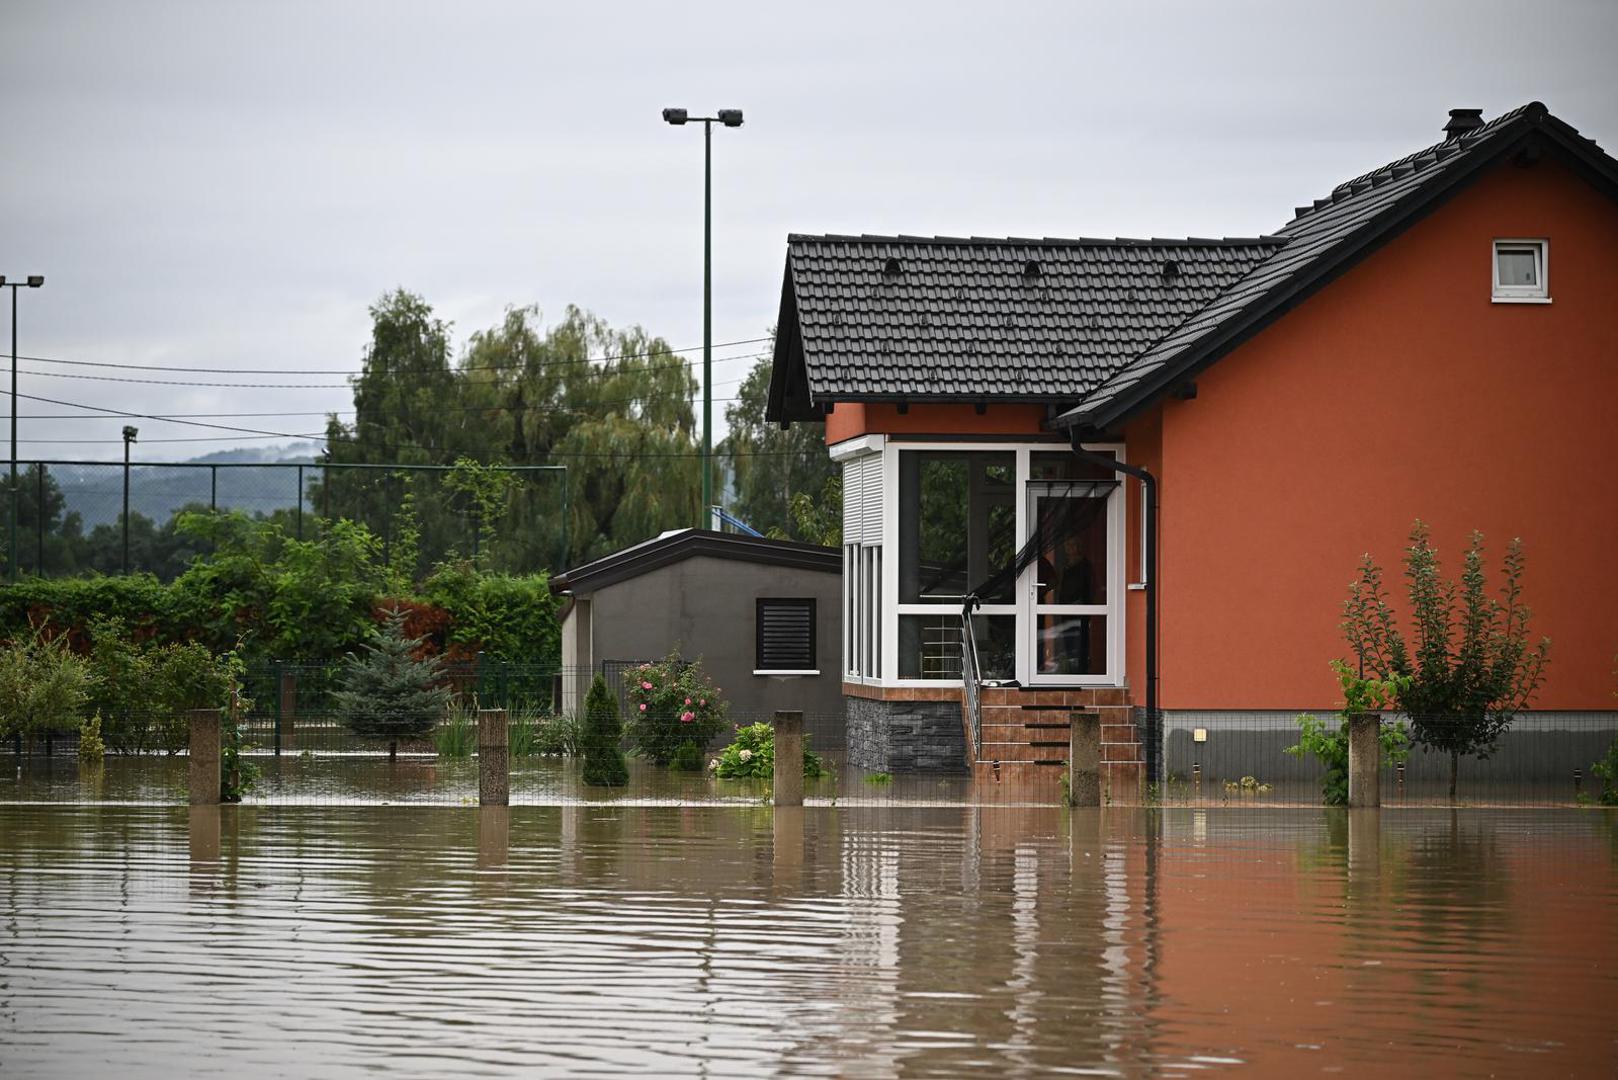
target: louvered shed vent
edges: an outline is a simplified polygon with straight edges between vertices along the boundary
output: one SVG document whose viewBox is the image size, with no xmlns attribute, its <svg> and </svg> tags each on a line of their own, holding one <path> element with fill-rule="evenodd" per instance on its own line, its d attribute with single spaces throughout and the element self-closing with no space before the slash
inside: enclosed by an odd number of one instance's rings
<svg viewBox="0 0 1618 1080">
<path fill-rule="evenodd" d="M 815 616 L 815 600 L 811 598 L 759 598 L 757 602 L 757 670 L 776 672 L 808 672 L 816 669 Z"/>
</svg>

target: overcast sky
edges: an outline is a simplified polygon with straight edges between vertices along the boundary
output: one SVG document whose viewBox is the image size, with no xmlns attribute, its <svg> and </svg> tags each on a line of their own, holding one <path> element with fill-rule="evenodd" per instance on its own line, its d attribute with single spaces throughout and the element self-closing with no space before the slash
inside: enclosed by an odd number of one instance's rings
<svg viewBox="0 0 1618 1080">
<path fill-rule="evenodd" d="M 0 274 L 45 273 L 46 287 L 21 294 L 19 352 L 58 359 L 193 367 L 354 370 L 369 336 L 368 304 L 397 285 L 422 293 L 455 327 L 457 346 L 512 304 L 538 303 L 549 319 L 573 302 L 617 324 L 639 323 L 679 348 L 701 344 L 701 129 L 664 126 L 661 107 L 743 108 L 745 127 L 715 130 L 715 341 L 759 337 L 775 321 L 787 232 L 1093 236 L 1251 235 L 1280 228 L 1292 210 L 1342 180 L 1437 140 L 1449 107 L 1480 106 L 1488 117 L 1535 98 L 1610 150 L 1618 144 L 1618 2 L 1585 2 L 1128 3 L 700 4 L 66 2 L 0 2 L 0 99 L 5 103 L 0 198 Z M 209 388 L 22 375 L 21 393 L 153 414 L 344 410 L 352 404 L 342 377 L 167 375 L 23 362 L 26 370 L 214 381 L 329 383 L 326 389 Z M 21 457 L 116 458 L 124 422 L 142 429 L 136 460 L 180 460 L 233 445 L 282 445 L 282 440 L 154 441 L 210 435 L 166 422 L 24 419 Z M 319 431 L 316 415 L 218 420 L 280 432 Z M 746 361 L 719 363 L 714 396 L 731 397 Z M 79 411 L 22 399 L 23 417 Z"/>
</svg>

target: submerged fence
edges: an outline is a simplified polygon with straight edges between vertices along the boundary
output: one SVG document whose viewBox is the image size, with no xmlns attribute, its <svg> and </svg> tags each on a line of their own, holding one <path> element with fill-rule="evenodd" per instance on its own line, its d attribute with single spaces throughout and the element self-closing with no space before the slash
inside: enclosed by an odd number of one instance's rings
<svg viewBox="0 0 1618 1080">
<path fill-rule="evenodd" d="M 1288 750 L 1300 745 L 1300 729 L 1295 713 L 1170 713 L 1163 719 L 1161 778 L 1153 795 L 1165 805 L 1310 805 L 1322 803 L 1328 786 L 1328 763 L 1315 753 Z M 1484 755 L 1461 754 L 1456 771 L 1454 802 L 1473 805 L 1574 805 L 1599 798 L 1603 781 L 1591 771 L 1618 745 L 1618 713 L 1528 713 L 1519 716 Z M 1416 731 L 1407 716 L 1383 718 L 1384 745 L 1380 785 L 1383 805 L 1450 803 L 1451 755 L 1442 747 L 1463 733 L 1457 721 L 1438 719 L 1428 722 L 1430 746 L 1415 740 Z M 1324 714 L 1327 733 L 1336 733 L 1340 719 Z M 1346 783 L 1346 746 L 1341 775 Z"/>
<path fill-rule="evenodd" d="M 207 551 L 206 541 L 177 530 L 177 517 L 185 511 L 236 511 L 275 522 L 296 539 L 317 540 L 331 521 L 361 522 L 380 539 L 388 565 L 408 552 L 424 568 L 453 552 L 484 556 L 494 568 L 514 572 L 532 572 L 567 563 L 569 500 L 566 466 L 482 467 L 483 485 L 477 492 L 454 467 L 430 465 L 200 462 L 163 464 L 63 461 L 23 461 L 14 502 L 7 477 L 0 478 L 0 513 L 7 525 L 0 537 L 0 559 L 11 566 L 10 528 L 15 504 L 16 569 L 37 576 L 67 576 L 92 571 L 111 574 L 148 571 L 167 581 L 182 572 L 194 556 Z"/>
</svg>

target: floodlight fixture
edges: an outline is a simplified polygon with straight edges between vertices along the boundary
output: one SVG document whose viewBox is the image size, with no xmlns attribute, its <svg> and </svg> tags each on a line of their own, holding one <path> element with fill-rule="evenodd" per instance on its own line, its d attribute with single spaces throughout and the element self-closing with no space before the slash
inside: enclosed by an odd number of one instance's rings
<svg viewBox="0 0 1618 1080">
<path fill-rule="evenodd" d="M 688 110 L 681 108 L 664 108 L 662 112 L 663 119 L 668 123 L 672 125 L 682 125 L 686 123 L 688 119 Z"/>
</svg>

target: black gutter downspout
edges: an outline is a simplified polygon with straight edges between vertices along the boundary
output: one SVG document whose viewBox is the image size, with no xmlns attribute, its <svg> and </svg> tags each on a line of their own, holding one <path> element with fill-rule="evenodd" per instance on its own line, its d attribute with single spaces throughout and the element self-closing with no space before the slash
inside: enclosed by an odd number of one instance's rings
<svg viewBox="0 0 1618 1080">
<path fill-rule="evenodd" d="M 1083 449 L 1078 428 L 1069 428 L 1071 451 L 1083 461 L 1139 479 L 1143 483 L 1146 502 L 1145 541 L 1146 599 L 1146 705 L 1145 758 L 1147 783 L 1160 783 L 1161 717 L 1158 707 L 1158 569 L 1157 565 L 1158 523 L 1157 481 L 1151 472 L 1141 467 L 1124 463 L 1111 456 Z"/>
</svg>

